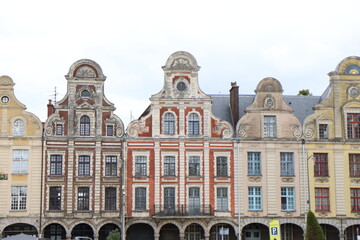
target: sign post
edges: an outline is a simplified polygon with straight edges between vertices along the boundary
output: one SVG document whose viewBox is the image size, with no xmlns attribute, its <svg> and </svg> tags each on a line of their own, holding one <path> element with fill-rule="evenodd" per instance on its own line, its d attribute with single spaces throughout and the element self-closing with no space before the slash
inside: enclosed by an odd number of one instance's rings
<svg viewBox="0 0 360 240">
<path fill-rule="evenodd" d="M 272 220 L 270 221 L 269 222 L 270 239 L 271 240 L 281 240 L 280 227 L 279 221 L 277 220 Z"/>
</svg>

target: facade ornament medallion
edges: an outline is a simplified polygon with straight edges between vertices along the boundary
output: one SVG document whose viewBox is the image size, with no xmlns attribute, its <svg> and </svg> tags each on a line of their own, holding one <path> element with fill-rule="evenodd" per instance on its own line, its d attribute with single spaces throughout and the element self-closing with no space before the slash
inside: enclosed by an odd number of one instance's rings
<svg viewBox="0 0 360 240">
<path fill-rule="evenodd" d="M 320 183 L 328 183 L 329 181 L 329 179 L 327 178 L 321 178 L 317 177 L 316 179 L 315 177 L 315 182 Z"/>
<path fill-rule="evenodd" d="M 261 182 L 262 178 L 261 176 L 248 176 L 249 183 L 250 182 Z"/>
</svg>

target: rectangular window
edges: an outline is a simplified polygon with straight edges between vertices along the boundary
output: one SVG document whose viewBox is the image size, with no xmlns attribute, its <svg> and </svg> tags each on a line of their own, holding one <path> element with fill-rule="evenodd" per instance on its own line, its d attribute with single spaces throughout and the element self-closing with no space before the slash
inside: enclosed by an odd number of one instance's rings
<svg viewBox="0 0 360 240">
<path fill-rule="evenodd" d="M 144 156 L 136 156 L 135 161 L 135 176 L 138 177 L 142 177 L 147 176 L 147 158 Z"/>
<path fill-rule="evenodd" d="M 315 205 L 316 211 L 330 211 L 329 193 L 329 188 L 315 188 Z"/>
<path fill-rule="evenodd" d="M 89 176 L 90 174 L 90 156 L 81 155 L 80 157 L 79 155 L 78 168 L 78 175 L 81 176 Z"/>
<path fill-rule="evenodd" d="M 164 159 L 164 176 L 174 176 L 176 175 L 175 170 L 175 157 L 173 156 L 165 156 Z"/>
<path fill-rule="evenodd" d="M 175 134 L 175 119 L 174 114 L 173 114 L 169 112 L 164 115 L 164 134 L 172 135 Z"/>
<path fill-rule="evenodd" d="M 351 211 L 354 212 L 360 212 L 360 188 L 352 188 L 351 190 L 350 188 L 351 198 Z"/>
<path fill-rule="evenodd" d="M 168 187 L 164 188 L 164 211 L 166 215 L 172 214 L 175 213 L 175 188 L 173 187 Z"/>
<path fill-rule="evenodd" d="M 348 113 L 347 116 L 347 135 L 349 139 L 359 139 L 360 137 L 360 113 Z"/>
<path fill-rule="evenodd" d="M 56 124 L 55 135 L 63 135 L 63 125 L 61 124 Z"/>
<path fill-rule="evenodd" d="M 360 154 L 349 154 L 349 168 L 350 176 L 353 177 L 360 177 Z"/>
<path fill-rule="evenodd" d="M 249 187 L 248 190 L 248 198 L 249 210 L 256 211 L 258 211 L 262 210 L 262 194 L 261 187 Z"/>
<path fill-rule="evenodd" d="M 273 138 L 277 136 L 276 123 L 276 116 L 264 116 L 264 137 L 267 138 Z"/>
<path fill-rule="evenodd" d="M 50 187 L 49 192 L 49 210 L 61 210 L 61 187 Z"/>
<path fill-rule="evenodd" d="M 20 149 L 17 149 L 13 150 L 13 173 L 28 173 L 28 164 L 29 152 L 28 150 Z"/>
<path fill-rule="evenodd" d="M 322 139 L 327 139 L 328 137 L 328 124 L 319 124 L 319 138 Z"/>
<path fill-rule="evenodd" d="M 292 187 L 282 187 L 281 190 L 281 210 L 286 211 L 294 211 L 295 209 L 295 197 L 294 188 Z"/>
<path fill-rule="evenodd" d="M 220 211 L 227 211 L 228 209 L 228 188 L 224 187 L 221 187 L 217 188 L 217 210 Z"/>
<path fill-rule="evenodd" d="M 326 153 L 314 153 L 315 162 L 314 167 L 314 176 L 320 177 L 323 176 L 328 176 L 328 154 Z"/>
<path fill-rule="evenodd" d="M 78 190 L 78 210 L 89 210 L 89 198 L 90 196 L 89 191 L 89 187 L 79 187 Z"/>
<path fill-rule="evenodd" d="M 27 187 L 25 186 L 14 186 L 12 187 L 11 200 L 11 210 L 26 210 L 27 196 Z"/>
<path fill-rule="evenodd" d="M 108 176 L 117 176 L 117 157 L 115 156 L 106 156 L 105 161 L 105 175 Z"/>
<path fill-rule="evenodd" d="M 112 187 L 109 187 L 105 188 L 105 210 L 116 210 L 116 188 Z"/>
<path fill-rule="evenodd" d="M 50 158 L 50 175 L 62 175 L 62 155 L 51 155 Z"/>
<path fill-rule="evenodd" d="M 216 176 L 219 177 L 228 177 L 228 162 L 227 157 L 216 157 Z"/>
<path fill-rule="evenodd" d="M 294 154 L 291 152 L 281 152 L 280 155 L 281 172 L 281 176 L 294 176 Z"/>
<path fill-rule="evenodd" d="M 189 190 L 188 194 L 189 207 L 188 211 L 189 215 L 196 215 L 200 214 L 200 188 L 198 187 L 190 187 Z"/>
<path fill-rule="evenodd" d="M 200 176 L 200 157 L 198 156 L 190 156 L 189 159 L 189 176 Z"/>
<path fill-rule="evenodd" d="M 248 175 L 261 175 L 261 153 L 259 152 L 248 152 Z"/>
<path fill-rule="evenodd" d="M 106 125 L 106 136 L 114 136 L 114 126 L 112 125 Z"/>
<path fill-rule="evenodd" d="M 137 187 L 139 188 L 135 188 L 135 210 L 146 210 L 146 188 L 142 187 Z"/>
</svg>

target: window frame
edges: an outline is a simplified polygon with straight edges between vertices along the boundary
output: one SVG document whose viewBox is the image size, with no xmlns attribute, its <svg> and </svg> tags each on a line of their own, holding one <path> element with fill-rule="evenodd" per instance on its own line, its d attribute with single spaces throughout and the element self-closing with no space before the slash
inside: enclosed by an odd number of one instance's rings
<svg viewBox="0 0 360 240">
<path fill-rule="evenodd" d="M 295 176 L 294 171 L 295 167 L 294 166 L 295 162 L 294 161 L 294 153 L 292 152 L 280 152 L 280 175 L 283 176 Z"/>
<path fill-rule="evenodd" d="M 318 124 L 319 130 L 318 134 L 319 138 L 320 139 L 328 139 L 329 137 L 329 124 L 325 123 L 320 123 Z"/>
<path fill-rule="evenodd" d="M 314 158 L 314 176 L 317 177 L 329 177 L 329 168 L 328 153 L 315 153 L 313 154 Z"/>
<path fill-rule="evenodd" d="M 360 113 L 347 112 L 346 115 L 346 120 L 347 138 L 350 139 L 360 139 Z M 357 118 L 358 120 L 355 119 Z M 349 118 L 350 117 L 352 118 Z"/>
<path fill-rule="evenodd" d="M 90 176 L 91 174 L 91 156 L 87 155 L 79 155 L 78 158 L 78 176 Z"/>
<path fill-rule="evenodd" d="M 325 212 L 330 211 L 330 193 L 329 188 L 315 188 L 315 211 L 320 212 Z"/>
<path fill-rule="evenodd" d="M 13 164 L 12 173 L 15 174 L 27 174 L 29 170 L 29 150 L 27 149 L 13 149 L 12 154 L 12 166 Z"/>
<path fill-rule="evenodd" d="M 89 211 L 90 209 L 90 187 L 78 187 L 77 198 L 77 210 L 80 211 Z"/>
<path fill-rule="evenodd" d="M 349 156 L 349 173 L 350 177 L 360 177 L 360 154 L 350 153 Z"/>
<path fill-rule="evenodd" d="M 147 171 L 147 156 L 143 156 L 140 155 L 136 156 L 135 155 L 134 167 L 135 173 L 134 171 L 134 176 L 137 177 L 146 177 L 148 176 Z"/>
<path fill-rule="evenodd" d="M 216 156 L 216 177 L 227 177 L 229 176 L 228 169 L 228 157 L 226 156 Z"/>
<path fill-rule="evenodd" d="M 168 176 L 173 177 L 177 176 L 176 175 L 176 157 L 174 156 L 164 156 L 163 159 L 163 176 L 168 177 Z"/>
<path fill-rule="evenodd" d="M 264 135 L 263 133 L 264 138 L 276 138 L 277 136 L 277 119 L 276 115 L 264 115 Z"/>
<path fill-rule="evenodd" d="M 79 130 L 80 136 L 90 136 L 91 128 L 91 121 L 89 116 L 85 115 L 83 115 L 82 117 L 81 115 L 80 122 L 80 132 Z"/>
<path fill-rule="evenodd" d="M 59 186 L 52 186 L 50 187 L 49 188 L 49 210 L 53 211 L 60 210 L 61 210 L 61 206 L 62 188 Z"/>
<path fill-rule="evenodd" d="M 262 211 L 262 187 L 258 186 L 249 186 L 248 189 L 248 210 L 251 211 Z"/>
<path fill-rule="evenodd" d="M 113 124 L 107 124 L 106 127 L 106 136 L 111 136 L 109 137 L 114 136 L 115 131 L 114 126 Z"/>
<path fill-rule="evenodd" d="M 56 123 L 55 126 L 55 135 L 58 136 L 62 136 L 64 133 L 64 124 L 62 124 Z"/>
<path fill-rule="evenodd" d="M 171 112 L 166 112 L 163 116 L 163 134 L 168 135 L 175 135 L 175 123 L 176 121 L 175 114 Z"/>
<path fill-rule="evenodd" d="M 51 154 L 50 157 L 50 164 L 49 175 L 62 175 L 62 169 L 63 155 L 59 154 Z"/>
<path fill-rule="evenodd" d="M 351 208 L 351 212 L 356 212 L 356 213 L 360 212 L 360 188 L 350 188 L 350 198 Z"/>
<path fill-rule="evenodd" d="M 117 156 L 112 155 L 108 155 L 106 156 L 105 157 L 105 176 L 117 176 L 118 174 L 117 170 L 118 160 Z"/>
<path fill-rule="evenodd" d="M 200 177 L 201 175 L 201 157 L 199 156 L 191 155 L 193 156 L 189 156 L 188 165 L 188 176 L 193 177 Z M 194 169 L 195 169 L 195 171 L 191 170 Z M 195 173 L 195 174 L 192 173 L 196 172 Z M 196 163 L 195 161 L 196 159 Z"/>
<path fill-rule="evenodd" d="M 24 136 L 25 132 L 25 125 L 24 120 L 20 119 L 16 119 L 13 123 L 13 135 L 16 136 Z"/>
<path fill-rule="evenodd" d="M 105 187 L 105 211 L 116 211 L 117 209 L 117 191 L 116 187 Z"/>
<path fill-rule="evenodd" d="M 134 210 L 138 211 L 142 211 L 147 210 L 147 188 L 145 187 L 135 187 L 134 195 L 135 193 L 134 201 L 135 199 L 134 206 Z"/>
<path fill-rule="evenodd" d="M 216 190 L 216 197 L 217 203 L 216 201 L 217 211 L 228 211 L 229 209 L 229 198 L 228 187 L 217 187 Z"/>
<path fill-rule="evenodd" d="M 261 152 L 247 152 L 248 162 L 247 161 L 248 167 L 248 176 L 261 176 L 262 169 L 261 168 Z"/>
<path fill-rule="evenodd" d="M 188 135 L 196 135 L 194 136 L 200 135 L 200 117 L 198 113 L 192 112 L 188 115 Z"/>
<path fill-rule="evenodd" d="M 11 208 L 9 208 L 13 211 L 23 211 L 27 210 L 27 186 L 12 186 L 11 189 Z"/>
<path fill-rule="evenodd" d="M 284 211 L 295 211 L 295 188 L 293 187 L 281 187 L 281 210 Z"/>
</svg>

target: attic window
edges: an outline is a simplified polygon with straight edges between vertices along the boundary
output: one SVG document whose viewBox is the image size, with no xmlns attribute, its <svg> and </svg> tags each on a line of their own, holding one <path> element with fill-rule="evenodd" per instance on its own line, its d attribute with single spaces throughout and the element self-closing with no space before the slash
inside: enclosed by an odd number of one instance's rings
<svg viewBox="0 0 360 240">
<path fill-rule="evenodd" d="M 356 65 L 352 65 L 348 66 L 345 70 L 345 74 L 359 74 L 360 72 L 360 67 Z"/>
</svg>

